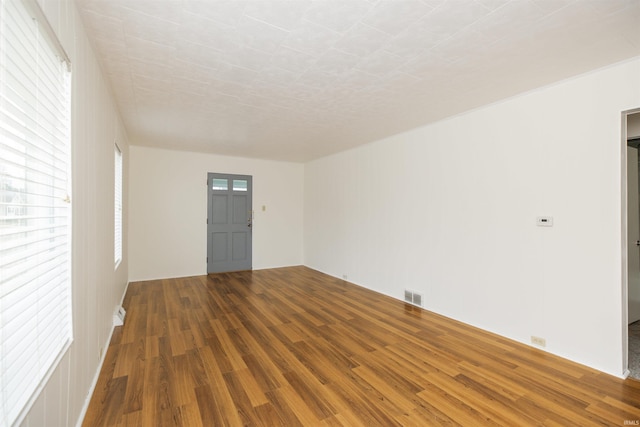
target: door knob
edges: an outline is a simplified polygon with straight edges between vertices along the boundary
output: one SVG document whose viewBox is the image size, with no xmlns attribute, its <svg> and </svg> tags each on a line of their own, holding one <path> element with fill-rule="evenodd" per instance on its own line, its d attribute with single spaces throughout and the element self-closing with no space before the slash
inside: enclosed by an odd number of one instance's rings
<svg viewBox="0 0 640 427">
<path fill-rule="evenodd" d="M 640 240 L 636 240 L 636 246 L 640 246 Z"/>
</svg>

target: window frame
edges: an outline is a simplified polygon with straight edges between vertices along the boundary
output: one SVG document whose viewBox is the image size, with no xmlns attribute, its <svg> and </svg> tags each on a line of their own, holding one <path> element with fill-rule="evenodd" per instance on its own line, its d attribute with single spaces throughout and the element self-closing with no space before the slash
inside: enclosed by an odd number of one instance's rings
<svg viewBox="0 0 640 427">
<path fill-rule="evenodd" d="M 124 156 L 117 142 L 115 142 L 114 145 L 114 260 L 115 267 L 116 271 L 123 259 L 123 174 Z"/>
<path fill-rule="evenodd" d="M 0 347 L 0 425 L 20 425 L 68 351 L 73 340 L 72 297 L 72 232 L 71 181 L 71 70 L 70 61 L 36 0 L 0 2 L 0 90 L 0 196 L 0 239 Z M 15 193 L 10 201 L 8 193 Z"/>
</svg>

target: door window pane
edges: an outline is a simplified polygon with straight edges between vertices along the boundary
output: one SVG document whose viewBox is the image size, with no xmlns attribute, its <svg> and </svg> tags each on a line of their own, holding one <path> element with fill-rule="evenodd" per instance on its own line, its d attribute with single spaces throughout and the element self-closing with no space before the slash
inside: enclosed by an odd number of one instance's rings
<svg viewBox="0 0 640 427">
<path fill-rule="evenodd" d="M 219 179 L 213 178 L 212 181 L 212 190 L 227 191 L 228 189 L 228 180 L 226 179 Z"/>
<path fill-rule="evenodd" d="M 247 180 L 233 180 L 233 191 L 244 191 L 244 192 L 248 191 L 247 182 Z"/>
</svg>

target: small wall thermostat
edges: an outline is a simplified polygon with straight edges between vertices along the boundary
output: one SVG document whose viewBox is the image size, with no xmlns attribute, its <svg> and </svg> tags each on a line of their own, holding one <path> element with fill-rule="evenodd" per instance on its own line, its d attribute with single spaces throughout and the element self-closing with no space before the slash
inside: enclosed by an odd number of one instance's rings
<svg viewBox="0 0 640 427">
<path fill-rule="evenodd" d="M 553 225 L 553 217 L 547 216 L 540 216 L 539 218 L 538 216 L 536 222 L 537 226 L 546 227 L 552 227 Z"/>
</svg>

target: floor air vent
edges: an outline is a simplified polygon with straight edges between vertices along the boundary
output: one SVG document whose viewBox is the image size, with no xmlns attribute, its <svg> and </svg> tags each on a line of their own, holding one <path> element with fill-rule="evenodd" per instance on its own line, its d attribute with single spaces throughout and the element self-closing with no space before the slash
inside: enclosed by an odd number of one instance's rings
<svg viewBox="0 0 640 427">
<path fill-rule="evenodd" d="M 121 326 L 125 323 L 124 322 L 126 316 L 126 312 L 124 308 L 120 306 L 118 306 L 113 316 L 113 325 L 116 326 Z"/>
<path fill-rule="evenodd" d="M 422 307 L 423 301 L 422 303 L 423 298 L 422 294 L 420 294 L 410 290 L 405 290 L 404 293 L 404 301 Z"/>
</svg>

